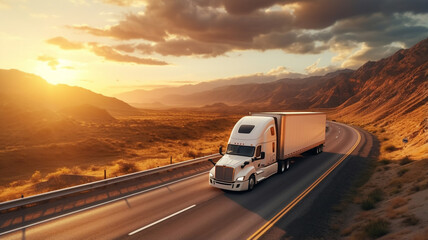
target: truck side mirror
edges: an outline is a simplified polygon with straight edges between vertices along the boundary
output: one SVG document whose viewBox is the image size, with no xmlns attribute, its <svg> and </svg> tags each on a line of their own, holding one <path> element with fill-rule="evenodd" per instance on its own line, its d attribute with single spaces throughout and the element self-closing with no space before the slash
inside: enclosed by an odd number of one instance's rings
<svg viewBox="0 0 428 240">
<path fill-rule="evenodd" d="M 245 161 L 241 166 L 241 168 L 243 168 L 250 163 L 247 161 Z"/>
<path fill-rule="evenodd" d="M 224 155 L 223 152 L 223 146 L 220 146 L 219 149 L 219 154 L 223 156 Z"/>
<path fill-rule="evenodd" d="M 265 152 L 261 152 L 260 159 L 264 159 L 265 157 Z"/>
<path fill-rule="evenodd" d="M 213 161 L 213 159 L 209 159 L 207 160 L 215 166 L 216 165 Z"/>
</svg>

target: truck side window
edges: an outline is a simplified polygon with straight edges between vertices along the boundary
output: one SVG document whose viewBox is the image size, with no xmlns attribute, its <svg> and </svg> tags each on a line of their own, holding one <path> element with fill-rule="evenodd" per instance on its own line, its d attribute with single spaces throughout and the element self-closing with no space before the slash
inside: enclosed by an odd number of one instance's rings
<svg viewBox="0 0 428 240">
<path fill-rule="evenodd" d="M 256 149 L 256 157 L 260 157 L 261 153 L 261 145 L 259 145 Z"/>
<path fill-rule="evenodd" d="M 270 130 L 272 136 L 275 134 L 274 127 L 271 127 Z"/>
<path fill-rule="evenodd" d="M 275 152 L 275 142 L 272 142 L 272 152 Z"/>
</svg>

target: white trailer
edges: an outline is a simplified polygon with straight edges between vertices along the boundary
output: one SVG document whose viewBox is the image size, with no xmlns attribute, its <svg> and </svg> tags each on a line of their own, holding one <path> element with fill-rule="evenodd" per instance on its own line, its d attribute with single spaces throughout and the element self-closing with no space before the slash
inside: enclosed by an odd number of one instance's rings
<svg viewBox="0 0 428 240">
<path fill-rule="evenodd" d="M 243 117 L 237 122 L 232 131 L 225 154 L 222 153 L 222 147 L 219 151 L 223 156 L 210 171 L 209 176 L 209 182 L 211 186 L 227 190 L 237 191 L 252 190 L 257 183 L 271 176 L 276 173 L 281 173 L 290 168 L 290 163 L 289 158 L 299 155 L 304 152 L 309 151 L 318 154 L 322 152 L 325 141 L 326 114 L 318 112 L 264 112 L 262 113 L 254 113 L 250 116 Z"/>
</svg>

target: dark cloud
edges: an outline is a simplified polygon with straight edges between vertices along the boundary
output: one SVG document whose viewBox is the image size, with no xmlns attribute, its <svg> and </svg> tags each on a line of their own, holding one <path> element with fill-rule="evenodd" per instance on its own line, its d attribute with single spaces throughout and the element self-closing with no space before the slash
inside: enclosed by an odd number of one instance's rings
<svg viewBox="0 0 428 240">
<path fill-rule="evenodd" d="M 129 55 L 122 54 L 118 52 L 113 48 L 108 46 L 96 44 L 97 43 L 90 43 L 89 45 L 91 49 L 92 52 L 99 56 L 103 57 L 107 60 L 109 60 L 119 62 L 123 62 L 139 64 L 150 65 L 168 65 L 168 63 L 162 61 L 156 60 L 149 58 L 141 58 Z"/>
<path fill-rule="evenodd" d="M 158 43 L 154 45 L 144 44 L 140 44 L 134 47 L 143 54 L 151 54 L 155 52 L 165 56 L 169 55 L 174 56 L 183 56 L 198 55 L 206 57 L 213 57 L 224 54 L 232 49 L 232 47 L 226 44 L 207 43 L 191 40 L 172 40 Z"/>
<path fill-rule="evenodd" d="M 55 58 L 50 56 L 44 55 L 37 57 L 37 60 L 45 62 L 50 66 L 52 70 L 56 70 L 57 66 L 59 65 L 59 61 Z"/>
<path fill-rule="evenodd" d="M 366 56 L 376 57 L 389 52 L 393 43 L 403 43 L 408 47 L 427 36 L 428 28 L 415 20 L 416 14 L 428 14 L 428 5 L 425 0 L 263 0 L 146 0 L 143 14 L 128 13 L 118 24 L 105 29 L 88 26 L 74 26 L 73 28 L 98 36 L 111 37 L 119 40 L 132 40 L 134 44 L 117 45 L 109 50 L 115 53 L 123 52 L 147 55 L 155 54 L 177 56 L 190 56 L 215 57 L 236 50 L 258 50 L 281 49 L 288 53 L 307 54 L 317 54 L 329 49 L 335 52 L 345 50 L 351 55 L 351 48 L 355 51 L 364 43 Z M 130 0 L 104 0 L 104 2 L 117 5 L 134 5 L 141 2 Z M 345 54 L 339 53 L 343 55 L 336 59 L 346 59 Z M 374 54 L 378 48 L 378 54 Z"/>
<path fill-rule="evenodd" d="M 137 64 L 152 65 L 168 65 L 168 63 L 150 58 L 143 58 L 135 56 L 120 53 L 119 51 L 126 52 L 134 52 L 132 45 L 126 45 L 124 44 L 114 47 L 103 45 L 96 43 L 90 43 L 72 42 L 62 37 L 56 37 L 51 39 L 46 40 L 47 43 L 58 46 L 62 49 L 67 50 L 73 50 L 86 49 L 92 52 L 96 55 L 104 58 L 111 61 L 133 63 Z M 37 59 L 41 61 L 46 61 L 54 70 L 56 67 L 59 64 L 57 60 L 51 57 L 45 56 L 41 56 Z"/>
</svg>

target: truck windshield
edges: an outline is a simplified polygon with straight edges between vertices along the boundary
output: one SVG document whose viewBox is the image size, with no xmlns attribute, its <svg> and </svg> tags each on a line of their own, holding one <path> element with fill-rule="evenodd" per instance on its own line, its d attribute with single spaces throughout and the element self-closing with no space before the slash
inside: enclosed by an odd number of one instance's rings
<svg viewBox="0 0 428 240">
<path fill-rule="evenodd" d="M 228 144 L 227 150 L 226 153 L 228 154 L 235 155 L 252 157 L 254 155 L 255 147 L 253 146 L 242 146 L 238 145 Z"/>
</svg>

